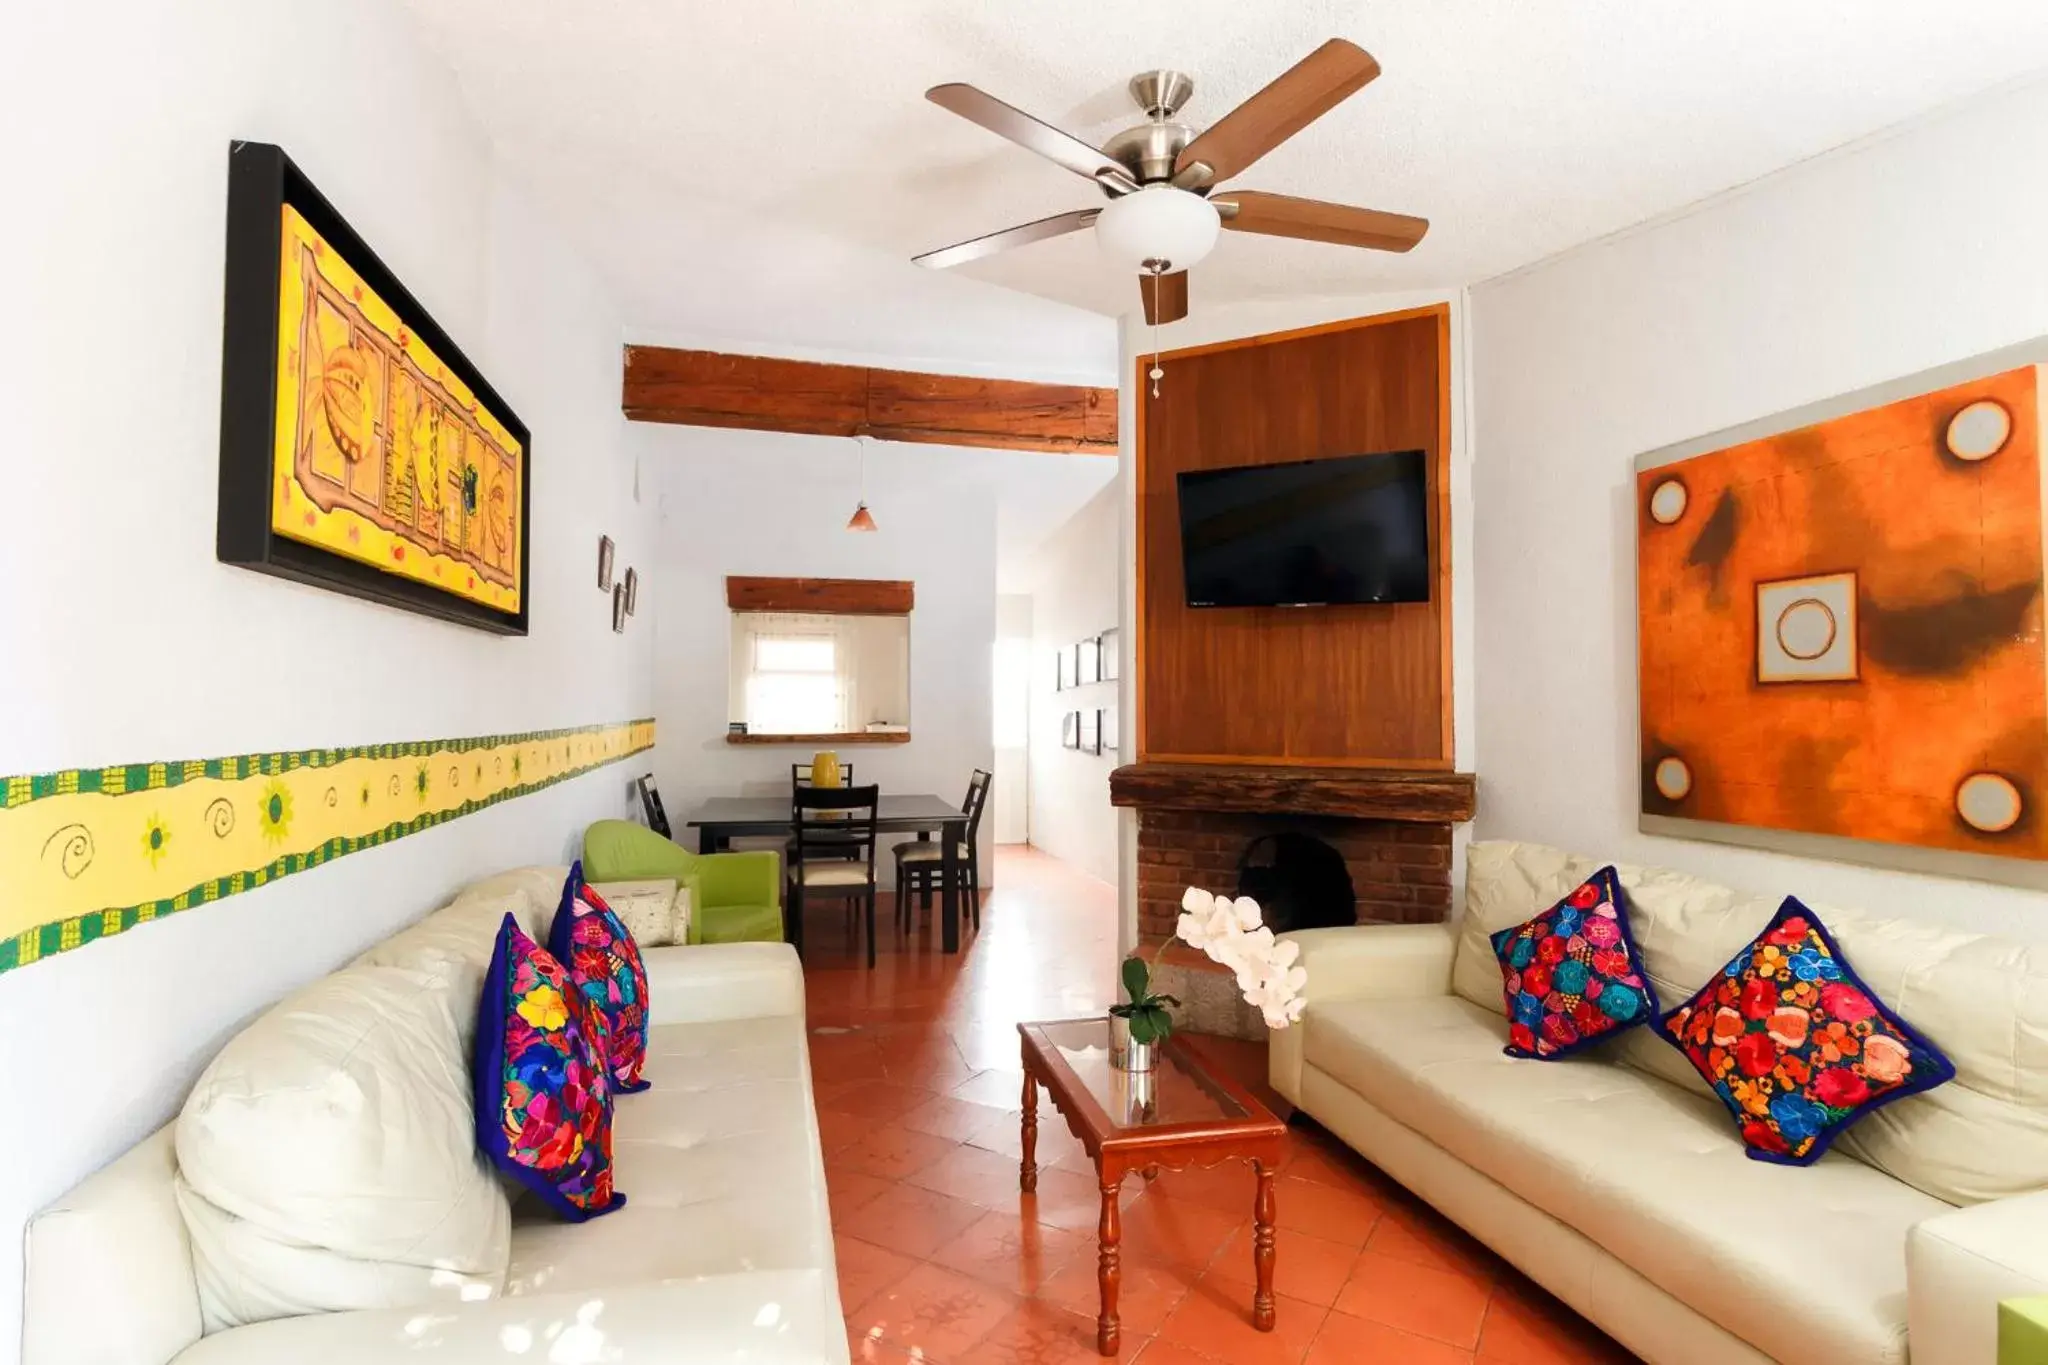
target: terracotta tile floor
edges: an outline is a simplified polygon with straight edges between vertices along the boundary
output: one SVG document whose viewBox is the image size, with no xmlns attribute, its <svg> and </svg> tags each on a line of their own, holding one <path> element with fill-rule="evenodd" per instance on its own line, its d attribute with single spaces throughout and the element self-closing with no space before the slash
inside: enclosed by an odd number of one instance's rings
<svg viewBox="0 0 2048 1365">
<path fill-rule="evenodd" d="M 848 1329 L 855 1361 L 935 1365 L 1085 1365 L 1095 1361 L 1097 1195 L 1092 1168 L 1050 1105 L 1041 1108 L 1040 1187 L 1031 1197 L 1018 1192 L 1018 1021 L 1098 1014 L 1114 997 L 1115 891 L 1027 848 L 999 852 L 979 934 L 963 932 L 964 952 L 950 959 L 937 950 L 936 913 L 903 938 L 883 904 L 878 965 L 871 971 L 845 934 L 838 905 L 814 905 L 806 921 L 812 1057 Z M 1179 1173 L 1126 1183 L 1121 1361 L 1153 1365 L 1559 1365 L 1633 1358 L 1313 1124 L 1297 1118 L 1278 1193 L 1277 1330 L 1264 1334 L 1250 1328 L 1252 1174 L 1245 1168 Z M 1264 1048 L 1203 1039 L 1218 1064 L 1263 1082 Z"/>
</svg>

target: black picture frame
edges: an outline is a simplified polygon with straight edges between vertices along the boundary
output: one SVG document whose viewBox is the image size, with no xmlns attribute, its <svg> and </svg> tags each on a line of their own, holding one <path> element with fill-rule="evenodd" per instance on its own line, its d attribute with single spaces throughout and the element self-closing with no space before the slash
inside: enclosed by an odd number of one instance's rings
<svg viewBox="0 0 2048 1365">
<path fill-rule="evenodd" d="M 614 585 L 612 596 L 612 628 L 615 633 L 624 633 L 627 613 L 626 604 L 626 589 L 624 583 L 620 582 Z"/>
<path fill-rule="evenodd" d="M 638 577 L 636 568 L 628 567 L 624 580 L 626 616 L 630 617 L 636 614 Z"/>
<path fill-rule="evenodd" d="M 615 544 L 609 535 L 601 535 L 599 549 L 598 572 L 598 585 L 601 592 L 610 593 L 614 585 Z"/>
<path fill-rule="evenodd" d="M 529 430 L 441 327 L 279 146 L 240 139 L 230 144 L 223 338 L 220 469 L 215 553 L 218 561 L 497 634 L 521 637 L 528 633 L 531 577 L 532 443 Z M 510 613 L 384 572 L 368 564 L 274 533 L 271 522 L 271 481 L 276 422 L 283 208 L 292 206 L 519 443 L 521 500 L 518 522 L 519 610 Z"/>
</svg>

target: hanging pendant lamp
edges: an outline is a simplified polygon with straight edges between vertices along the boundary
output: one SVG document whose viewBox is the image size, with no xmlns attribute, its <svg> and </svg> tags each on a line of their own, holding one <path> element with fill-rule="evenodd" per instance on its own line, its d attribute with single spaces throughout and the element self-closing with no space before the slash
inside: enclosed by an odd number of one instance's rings
<svg viewBox="0 0 2048 1365">
<path fill-rule="evenodd" d="M 873 533 L 879 530 L 865 500 L 865 461 L 867 445 L 866 437 L 856 437 L 860 453 L 860 496 L 855 510 L 846 525 L 847 532 Z"/>
</svg>

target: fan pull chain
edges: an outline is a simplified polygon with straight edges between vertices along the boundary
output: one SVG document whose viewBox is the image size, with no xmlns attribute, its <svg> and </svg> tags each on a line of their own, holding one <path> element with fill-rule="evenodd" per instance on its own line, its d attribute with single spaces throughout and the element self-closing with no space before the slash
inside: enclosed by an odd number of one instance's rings
<svg viewBox="0 0 2048 1365">
<path fill-rule="evenodd" d="M 1163 369 L 1160 363 L 1159 325 L 1158 315 L 1161 310 L 1160 295 L 1162 272 L 1155 264 L 1152 270 L 1153 288 L 1152 292 L 1151 323 L 1153 346 L 1153 362 L 1148 374 L 1151 384 L 1151 396 L 1155 398 L 1160 396 L 1159 382 L 1163 377 Z"/>
</svg>

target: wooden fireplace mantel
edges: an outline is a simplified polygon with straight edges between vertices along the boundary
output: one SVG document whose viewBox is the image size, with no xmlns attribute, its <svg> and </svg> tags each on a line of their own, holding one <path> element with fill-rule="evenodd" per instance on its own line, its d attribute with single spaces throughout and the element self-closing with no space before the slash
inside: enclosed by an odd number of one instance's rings
<svg viewBox="0 0 2048 1365">
<path fill-rule="evenodd" d="M 1154 763 L 1146 762 L 1116 768 L 1110 778 L 1112 805 L 1142 809 L 1331 816 L 1361 819 L 1443 824 L 1470 821 L 1476 808 L 1475 781 L 1473 774 L 1423 770 Z"/>
</svg>

